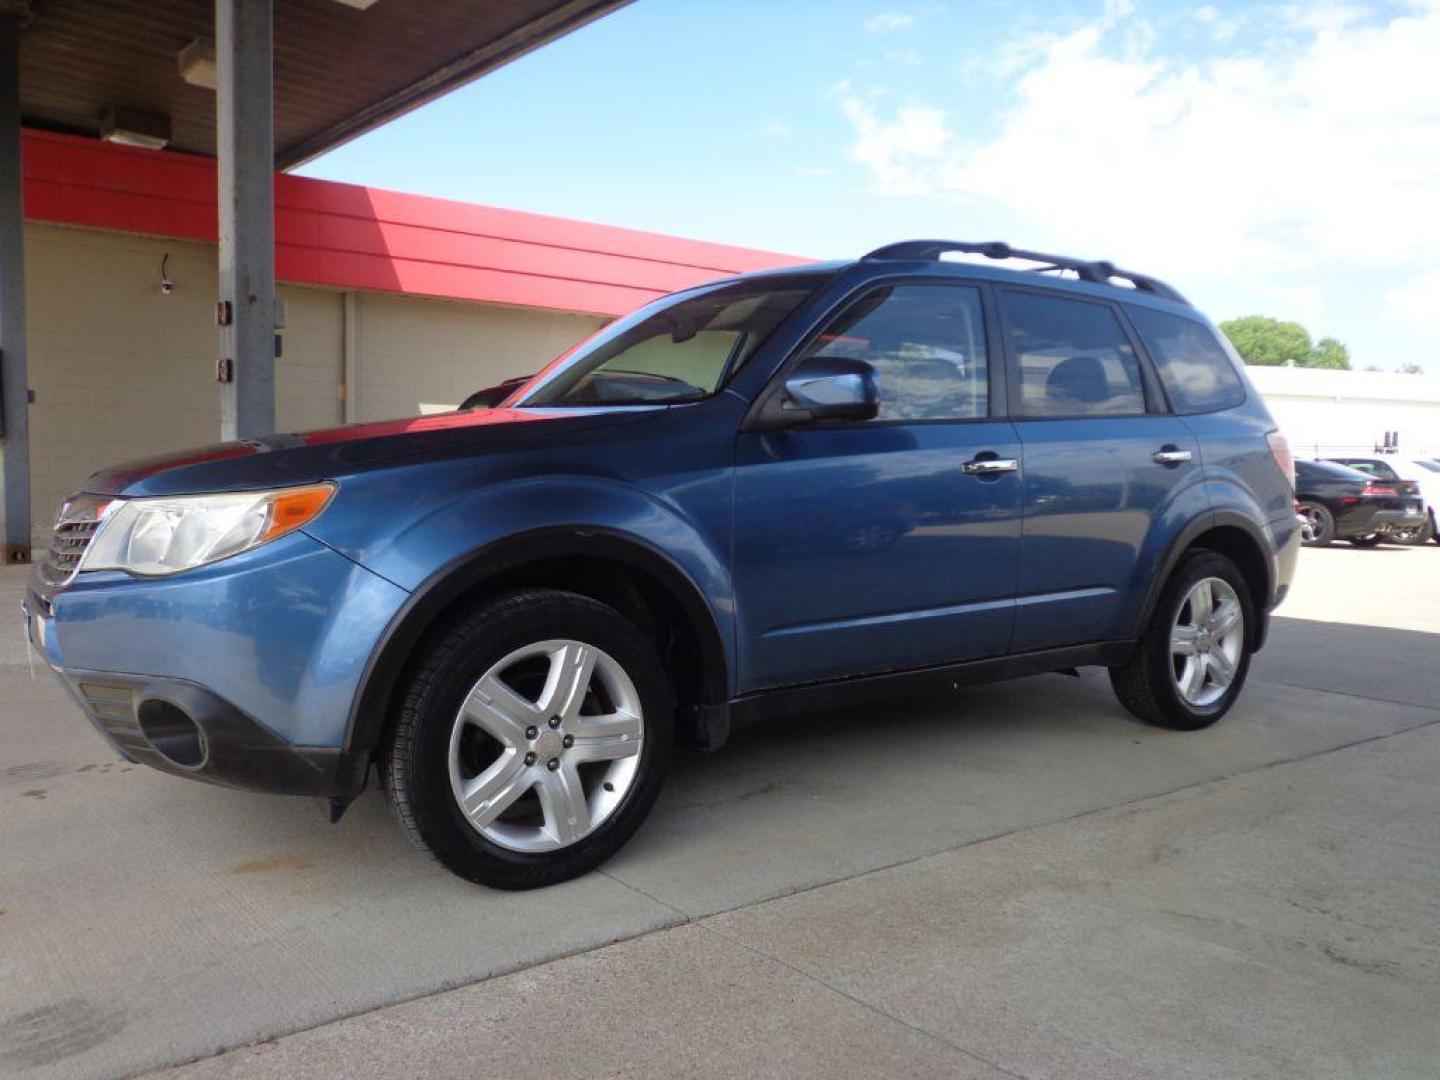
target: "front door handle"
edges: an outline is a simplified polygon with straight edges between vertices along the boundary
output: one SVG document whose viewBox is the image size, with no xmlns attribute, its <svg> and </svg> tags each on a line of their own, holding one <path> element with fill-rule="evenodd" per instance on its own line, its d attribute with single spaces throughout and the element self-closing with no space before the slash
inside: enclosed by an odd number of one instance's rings
<svg viewBox="0 0 1440 1080">
<path fill-rule="evenodd" d="M 1153 461 L 1158 464 L 1169 466 L 1185 463 L 1192 460 L 1193 456 L 1192 451 L 1179 449 L 1172 446 L 1163 448 L 1152 455 Z"/>
<path fill-rule="evenodd" d="M 1019 460 L 994 457 L 982 458 L 978 457 L 962 465 L 962 471 L 967 474 L 984 477 L 993 476 L 1017 471 L 1019 467 Z"/>
</svg>

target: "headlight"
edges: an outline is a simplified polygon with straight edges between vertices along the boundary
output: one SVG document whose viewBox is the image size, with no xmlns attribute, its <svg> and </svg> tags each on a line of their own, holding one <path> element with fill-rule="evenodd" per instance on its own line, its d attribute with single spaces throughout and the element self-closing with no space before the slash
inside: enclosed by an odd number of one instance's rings
<svg viewBox="0 0 1440 1080">
<path fill-rule="evenodd" d="M 300 527 L 317 517 L 334 494 L 335 484 L 327 483 L 270 491 L 117 500 L 107 508 L 100 528 L 81 561 L 78 570 L 122 570 L 141 575 L 166 575 L 197 567 L 262 545 Z"/>
</svg>

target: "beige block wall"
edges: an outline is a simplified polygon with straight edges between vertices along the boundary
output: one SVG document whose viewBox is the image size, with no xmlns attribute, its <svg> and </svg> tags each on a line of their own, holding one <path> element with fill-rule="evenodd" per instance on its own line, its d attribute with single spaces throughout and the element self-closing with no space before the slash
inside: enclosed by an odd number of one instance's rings
<svg viewBox="0 0 1440 1080">
<path fill-rule="evenodd" d="M 214 380 L 217 334 L 213 316 L 217 289 L 214 246 L 32 224 L 26 227 L 27 310 L 30 382 L 37 398 L 31 412 L 32 524 L 37 546 L 44 546 L 56 507 L 90 473 L 106 465 L 218 441 L 219 390 Z M 598 317 L 381 294 L 356 294 L 356 419 L 365 420 L 411 415 L 457 405 L 468 393 L 511 376 L 529 373 L 604 323 Z M 283 285 L 278 292 L 287 307 L 283 357 L 277 361 L 277 427 L 284 432 L 334 426 L 344 421 L 345 295 L 339 291 Z M 159 290 L 161 258 L 168 252 L 167 274 L 176 284 L 169 296 Z"/>
<path fill-rule="evenodd" d="M 456 407 L 472 392 L 515 376 L 531 374 L 606 322 L 602 318 L 568 313 L 443 301 L 369 292 L 357 296 L 357 340 L 356 419 L 362 421 L 410 415 Z"/>
</svg>

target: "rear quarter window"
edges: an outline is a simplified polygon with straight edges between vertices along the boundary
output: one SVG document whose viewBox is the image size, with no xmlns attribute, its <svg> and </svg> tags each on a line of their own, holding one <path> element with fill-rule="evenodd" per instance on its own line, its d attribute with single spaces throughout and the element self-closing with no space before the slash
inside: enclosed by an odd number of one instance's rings
<svg viewBox="0 0 1440 1080">
<path fill-rule="evenodd" d="M 1130 306 L 1127 311 L 1157 366 L 1161 380 L 1177 413 L 1190 414 L 1216 411 L 1236 407 L 1244 401 L 1245 393 L 1241 380 L 1228 355 L 1207 326 L 1190 319 L 1151 309 Z"/>
</svg>

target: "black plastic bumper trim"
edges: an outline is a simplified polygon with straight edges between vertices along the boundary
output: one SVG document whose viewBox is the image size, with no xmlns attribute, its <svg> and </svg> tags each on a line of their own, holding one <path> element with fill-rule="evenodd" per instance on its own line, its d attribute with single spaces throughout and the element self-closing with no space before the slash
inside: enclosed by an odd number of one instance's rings
<svg viewBox="0 0 1440 1080">
<path fill-rule="evenodd" d="M 298 746 L 286 742 L 236 706 L 202 686 L 184 680 L 67 668 L 57 673 L 92 724 L 125 759 L 171 774 L 238 789 L 269 793 L 353 798 L 365 781 L 341 774 L 341 748 Z M 186 712 L 203 734 L 204 755 L 197 765 L 184 765 L 161 754 L 144 734 L 138 719 L 139 705 L 148 700 L 164 701 Z"/>
</svg>

